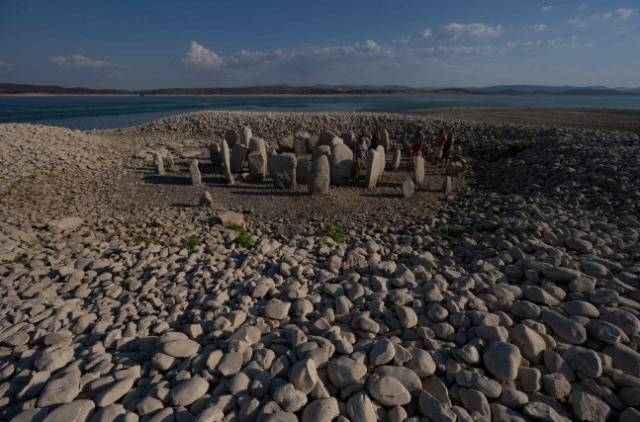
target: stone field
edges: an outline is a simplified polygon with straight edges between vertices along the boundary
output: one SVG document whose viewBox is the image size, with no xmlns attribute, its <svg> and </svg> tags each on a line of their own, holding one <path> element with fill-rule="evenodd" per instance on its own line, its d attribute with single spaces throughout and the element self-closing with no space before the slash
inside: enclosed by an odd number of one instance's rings
<svg viewBox="0 0 640 422">
<path fill-rule="evenodd" d="M 23 124 L 0 125 L 0 380 L 0 421 L 238 421 L 242 422 L 497 421 L 640 421 L 640 135 L 631 132 L 367 113 L 278 113 L 203 112 L 172 117 L 133 128 L 86 132 Z M 368 156 L 366 181 L 352 181 L 350 151 L 357 134 L 383 128 L 383 145 Z M 431 137 L 440 127 L 455 133 L 462 150 L 448 169 L 437 168 L 430 157 Z M 411 161 L 405 146 L 418 123 L 426 127 L 425 156 Z"/>
</svg>

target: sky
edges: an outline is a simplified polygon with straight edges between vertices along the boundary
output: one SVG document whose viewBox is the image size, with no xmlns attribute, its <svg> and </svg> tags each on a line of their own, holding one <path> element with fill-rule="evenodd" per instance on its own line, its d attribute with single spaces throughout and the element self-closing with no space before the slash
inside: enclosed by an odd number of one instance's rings
<svg viewBox="0 0 640 422">
<path fill-rule="evenodd" d="M 479 87 L 505 84 L 628 87 L 640 87 L 640 2 L 636 0 L 567 1 L 549 0 L 513 0 L 491 1 L 459 0 L 401 0 L 397 1 L 361 0 L 180 0 L 100 0 L 0 0 L 0 83 L 14 83 L 136 90 L 165 88 L 230 87 L 283 84 L 305 86 L 318 84 L 341 85 L 403 85 L 413 87 Z"/>
</svg>

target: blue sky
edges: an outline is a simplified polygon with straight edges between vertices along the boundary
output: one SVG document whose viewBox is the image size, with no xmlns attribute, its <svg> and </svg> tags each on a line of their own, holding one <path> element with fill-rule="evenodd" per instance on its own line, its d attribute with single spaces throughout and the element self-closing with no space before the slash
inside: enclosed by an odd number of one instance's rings
<svg viewBox="0 0 640 422">
<path fill-rule="evenodd" d="M 398 2 L 371 0 L 304 0 L 134 1 L 0 0 L 0 82 L 129 89 L 147 89 L 177 87 L 229 87 L 268 84 L 312 85 L 317 84 L 397 84 L 415 87 L 482 86 L 505 84 L 640 86 L 640 4 L 639 0 L 573 1 L 534 0 L 468 1 L 403 0 Z"/>
</svg>

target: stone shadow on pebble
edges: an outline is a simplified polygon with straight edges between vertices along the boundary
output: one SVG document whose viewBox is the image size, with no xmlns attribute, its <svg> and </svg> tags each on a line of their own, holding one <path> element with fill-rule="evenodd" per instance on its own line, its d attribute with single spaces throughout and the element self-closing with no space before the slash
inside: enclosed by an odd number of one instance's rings
<svg viewBox="0 0 640 422">
<path fill-rule="evenodd" d="M 272 191 L 274 190 L 268 191 L 255 190 L 237 191 L 231 190 L 230 193 L 238 195 L 249 196 L 283 196 L 292 197 L 303 196 L 307 196 L 306 191 L 305 193 L 293 191 Z"/>
</svg>

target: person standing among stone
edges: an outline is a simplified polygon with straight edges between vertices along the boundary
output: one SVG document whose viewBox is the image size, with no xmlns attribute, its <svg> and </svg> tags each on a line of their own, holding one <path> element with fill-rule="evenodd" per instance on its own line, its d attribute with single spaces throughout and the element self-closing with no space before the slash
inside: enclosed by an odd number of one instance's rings
<svg viewBox="0 0 640 422">
<path fill-rule="evenodd" d="M 381 135 L 379 130 L 375 130 L 372 135 L 372 137 L 370 145 L 370 149 L 374 150 L 380 145 L 381 141 Z"/>
<path fill-rule="evenodd" d="M 444 144 L 442 149 L 442 153 L 441 168 L 446 168 L 448 164 L 450 155 L 451 155 L 453 151 L 454 141 L 454 134 L 452 133 L 448 133 Z"/>
<path fill-rule="evenodd" d="M 417 130 L 412 139 L 411 144 L 412 152 L 412 156 L 416 156 L 421 155 L 422 151 L 422 147 L 424 140 L 425 137 L 423 132 L 421 131 L 423 130 L 422 126 L 417 126 Z"/>
<path fill-rule="evenodd" d="M 434 160 L 433 164 L 436 165 L 440 163 L 441 161 L 442 154 L 442 150 L 446 140 L 446 137 L 443 129 L 439 129 L 439 131 L 434 144 L 433 152 Z"/>
<path fill-rule="evenodd" d="M 360 136 L 358 143 L 354 147 L 353 158 L 355 165 L 355 178 L 356 182 L 358 182 L 363 171 L 365 163 L 368 153 L 368 146 L 366 142 L 366 138 L 364 134 Z"/>
</svg>

